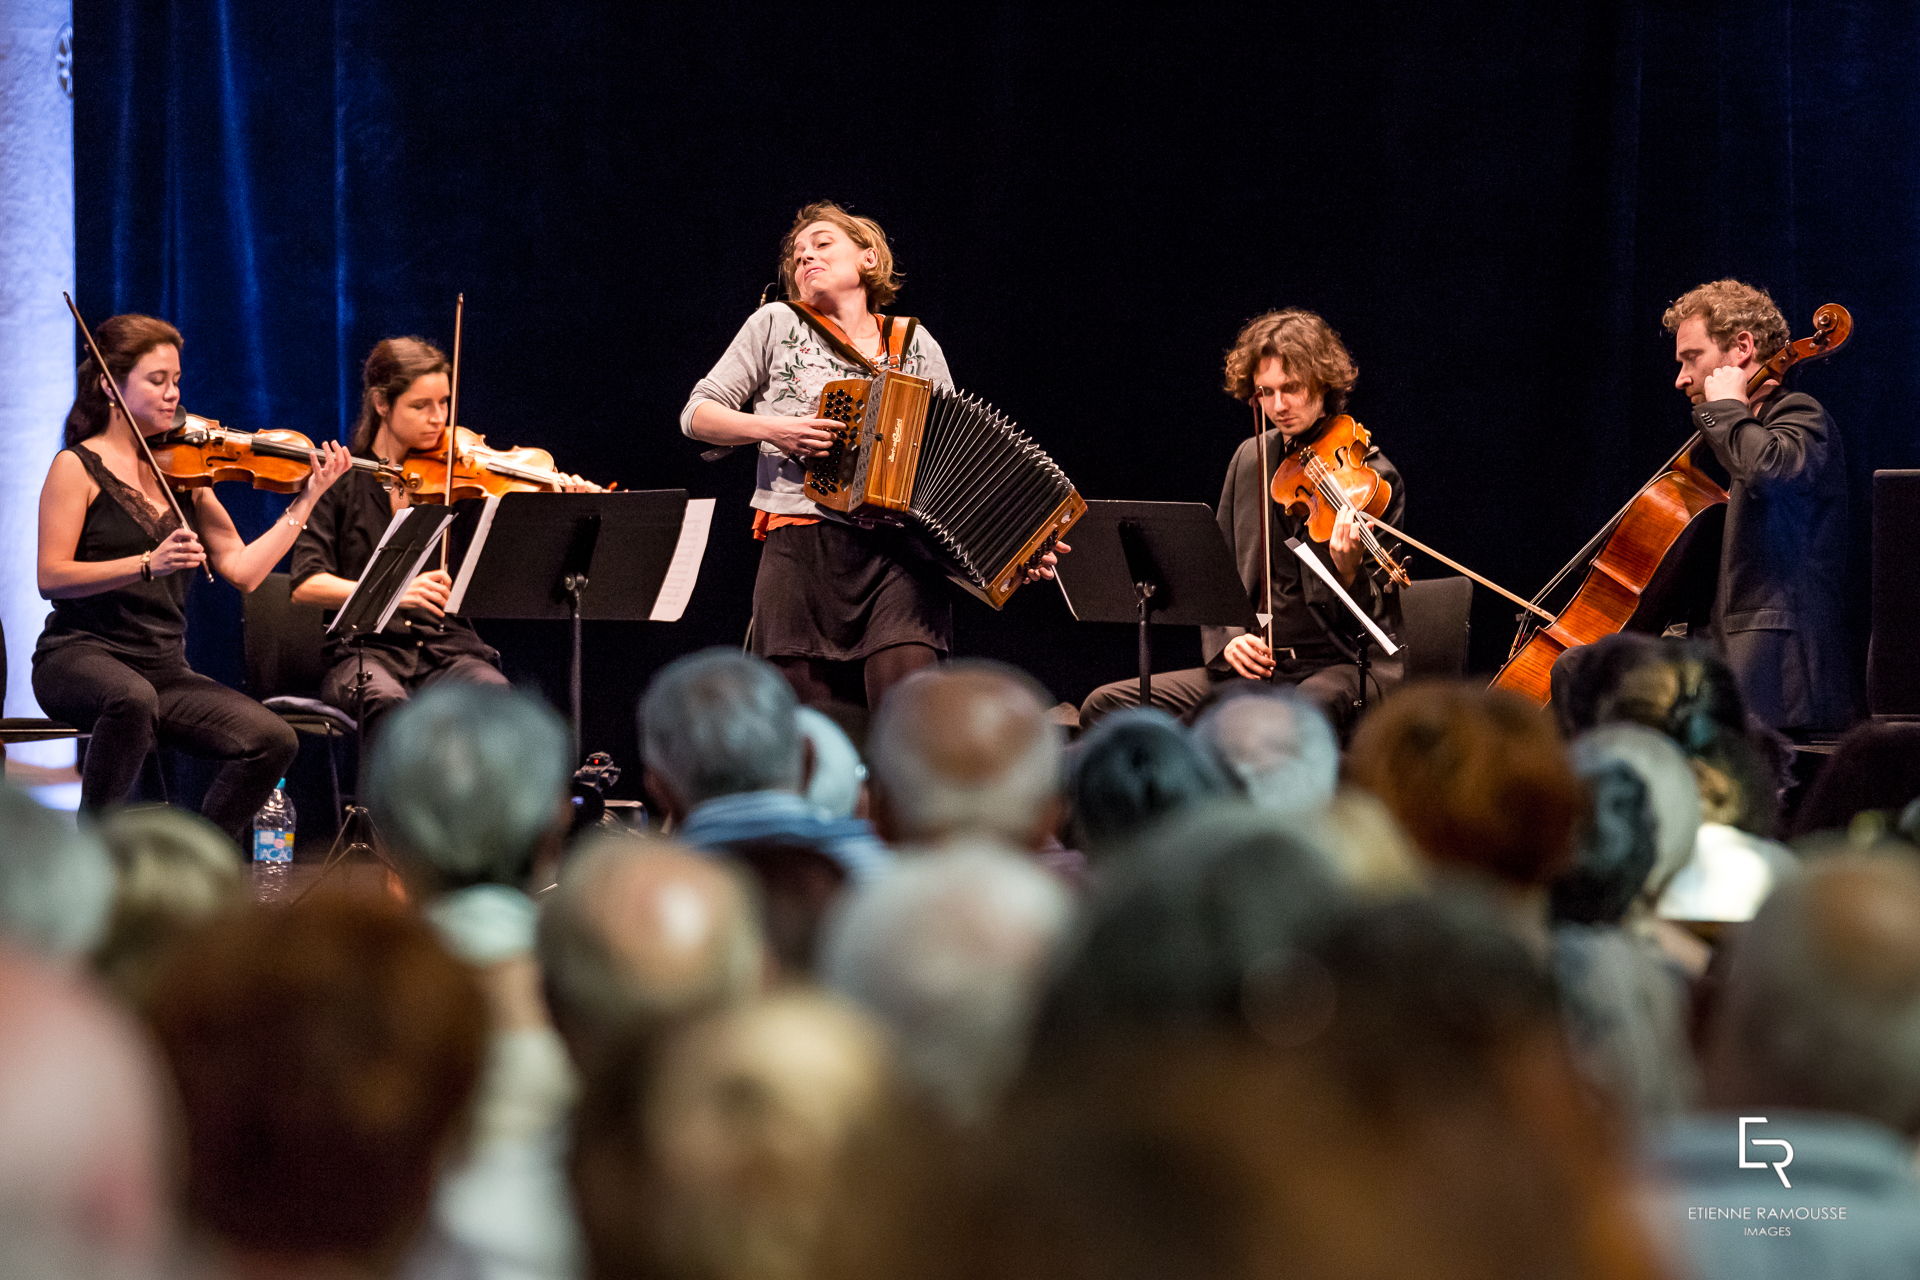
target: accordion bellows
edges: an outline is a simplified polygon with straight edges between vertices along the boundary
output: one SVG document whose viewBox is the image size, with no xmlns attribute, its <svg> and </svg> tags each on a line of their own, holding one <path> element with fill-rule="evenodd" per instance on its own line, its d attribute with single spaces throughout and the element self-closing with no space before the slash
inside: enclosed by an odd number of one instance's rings
<svg viewBox="0 0 1920 1280">
<path fill-rule="evenodd" d="M 1025 580 L 1025 574 L 1086 511 L 1085 501 L 1053 460 L 1001 413 L 973 396 L 935 389 L 929 381 L 888 370 L 873 378 L 832 381 L 823 388 L 817 417 L 844 423 L 828 453 L 812 461 L 805 480 L 806 495 L 819 505 L 857 518 L 898 523 L 918 531 L 946 564 L 955 582 L 998 609 Z"/>
</svg>

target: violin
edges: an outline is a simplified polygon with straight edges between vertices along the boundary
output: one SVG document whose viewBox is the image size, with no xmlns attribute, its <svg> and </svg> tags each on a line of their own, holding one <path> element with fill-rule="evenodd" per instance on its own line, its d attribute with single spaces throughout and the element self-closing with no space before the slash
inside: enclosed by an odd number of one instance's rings
<svg viewBox="0 0 1920 1280">
<path fill-rule="evenodd" d="M 1282 458 L 1271 483 L 1273 501 L 1304 521 L 1310 539 L 1327 544 L 1340 515 L 1347 510 L 1368 518 L 1384 515 L 1392 496 L 1392 486 L 1364 461 L 1371 451 L 1370 434 L 1352 417 L 1342 413 L 1331 420 L 1326 429 L 1316 440 L 1298 447 Z M 1374 533 L 1374 522 L 1363 519 L 1359 523 L 1361 546 L 1397 585 L 1410 585 L 1410 576 Z"/>
<path fill-rule="evenodd" d="M 432 451 L 411 453 L 396 465 L 400 481 L 415 502 L 443 502 L 450 493 L 452 500 L 504 495 L 513 492 L 610 491 L 614 486 L 597 485 L 570 474 L 559 472 L 550 451 L 530 447 L 499 449 L 487 445 L 485 436 L 461 426 L 444 435 L 440 447 Z M 448 437 L 452 440 L 454 461 L 449 474 Z"/>
<path fill-rule="evenodd" d="M 180 411 L 173 427 L 149 441 L 154 459 L 161 474 L 174 486 L 194 488 L 230 481 L 244 481 L 259 489 L 284 494 L 297 493 L 307 481 L 316 447 L 310 439 L 297 431 L 276 429 L 249 433 L 224 427 L 220 422 Z M 371 474 L 389 488 L 406 483 L 401 471 L 372 460 L 354 457 L 350 467 Z"/>
</svg>

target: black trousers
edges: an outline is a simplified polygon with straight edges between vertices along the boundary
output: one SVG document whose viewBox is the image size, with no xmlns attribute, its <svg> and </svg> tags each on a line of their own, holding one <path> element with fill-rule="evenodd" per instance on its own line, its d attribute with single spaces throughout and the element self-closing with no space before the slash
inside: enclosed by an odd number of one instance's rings
<svg viewBox="0 0 1920 1280">
<path fill-rule="evenodd" d="M 1343 742 L 1349 737 L 1357 719 L 1355 706 L 1360 684 L 1359 668 L 1350 662 L 1315 667 L 1280 662 L 1272 684 L 1290 687 L 1323 710 Z M 1202 667 L 1152 674 L 1150 694 L 1152 705 L 1188 723 L 1230 685 L 1255 684 L 1231 672 Z M 1139 705 L 1138 676 L 1097 687 L 1082 703 L 1079 721 L 1084 729 L 1114 710 Z M 1371 662 L 1366 699 L 1369 707 L 1403 678 L 1403 665 L 1397 658 Z"/>
<path fill-rule="evenodd" d="M 92 731 L 82 777 L 82 809 L 93 812 L 125 800 L 138 779 L 145 758 L 157 742 L 190 755 L 222 762 L 204 798 L 201 812 L 242 846 L 252 819 L 298 753 L 297 735 L 281 718 L 242 693 L 192 671 L 179 655 L 156 660 L 131 660 L 85 640 L 69 640 L 35 656 L 33 679 L 34 694 L 49 716 Z"/>
<path fill-rule="evenodd" d="M 367 678 L 363 703 L 356 697 L 355 682 L 361 668 L 359 660 L 351 656 L 336 663 L 322 681 L 321 696 L 327 702 L 357 717 L 363 749 L 372 742 L 385 715 L 406 701 L 415 692 L 443 681 L 506 685 L 508 680 L 490 659 L 477 653 L 434 654 L 425 650 L 399 654 L 369 646 L 363 661 Z"/>
</svg>

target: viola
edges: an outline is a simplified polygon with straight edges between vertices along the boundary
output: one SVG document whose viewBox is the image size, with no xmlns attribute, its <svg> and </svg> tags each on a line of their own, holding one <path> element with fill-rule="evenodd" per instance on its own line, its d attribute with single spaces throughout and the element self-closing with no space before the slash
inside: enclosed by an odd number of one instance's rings
<svg viewBox="0 0 1920 1280">
<path fill-rule="evenodd" d="M 487 444 L 484 436 L 460 426 L 448 433 L 453 439 L 453 466 L 449 474 L 447 436 L 434 451 L 411 453 L 396 466 L 401 482 L 415 503 L 445 501 L 450 492 L 452 500 L 503 495 L 514 492 L 609 491 L 612 487 L 589 483 L 576 476 L 558 471 L 551 452 L 536 448 L 495 448 Z"/>
<path fill-rule="evenodd" d="M 296 493 L 306 484 L 316 447 L 310 439 L 297 431 L 276 429 L 248 433 L 223 426 L 220 422 L 184 412 L 177 417 L 175 426 L 149 441 L 157 468 L 174 487 L 202 487 L 228 481 L 245 482 L 259 489 L 284 494 Z M 350 467 L 371 474 L 388 488 L 405 483 L 401 471 L 375 461 L 355 457 Z"/>
<path fill-rule="evenodd" d="M 1372 518 L 1384 515 L 1392 496 L 1392 485 L 1364 461 L 1371 451 L 1370 433 L 1350 415 L 1341 414 L 1333 418 L 1318 438 L 1291 451 L 1281 460 L 1270 485 L 1274 501 L 1304 521 L 1309 538 L 1317 542 L 1328 543 L 1338 518 L 1344 510 Z M 1406 570 L 1377 538 L 1372 520 L 1359 521 L 1361 545 L 1394 582 L 1405 587 L 1411 580 Z"/>
<path fill-rule="evenodd" d="M 1694 537 L 1728 501 L 1728 493 L 1694 464 L 1691 455 L 1704 438 L 1698 430 L 1667 463 L 1530 602 L 1522 602 L 1535 614 L 1545 613 L 1535 607 L 1584 562 L 1589 570 L 1579 589 L 1558 614 L 1545 614 L 1545 623 L 1524 619 L 1507 662 L 1492 681 L 1492 687 L 1511 689 L 1544 706 L 1550 700 L 1550 671 L 1560 653 L 1627 629 L 1659 625 L 1667 586 L 1677 580 Z M 1815 311 L 1812 334 L 1786 345 L 1751 373 L 1745 388 L 1749 397 L 1802 361 L 1833 354 L 1852 336 L 1852 318 L 1844 307 L 1829 302 Z"/>
</svg>

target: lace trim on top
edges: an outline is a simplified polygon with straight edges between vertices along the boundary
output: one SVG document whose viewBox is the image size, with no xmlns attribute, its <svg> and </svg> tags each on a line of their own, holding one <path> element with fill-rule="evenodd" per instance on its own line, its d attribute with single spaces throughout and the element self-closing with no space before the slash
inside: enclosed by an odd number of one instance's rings
<svg viewBox="0 0 1920 1280">
<path fill-rule="evenodd" d="M 75 445 L 73 449 L 90 475 L 105 493 L 112 498 L 143 531 L 157 543 L 162 541 L 181 525 L 171 507 L 156 512 L 143 495 L 112 472 L 100 456 L 83 446 Z"/>
</svg>

